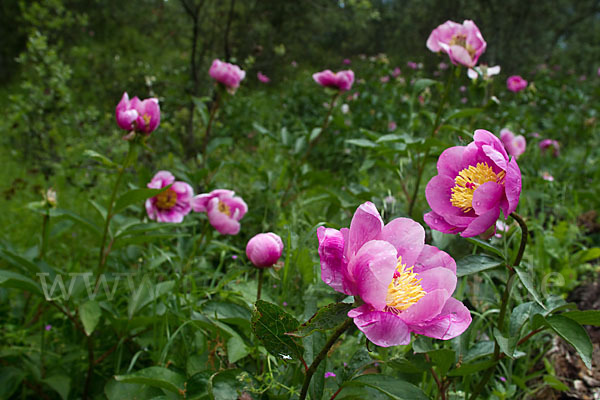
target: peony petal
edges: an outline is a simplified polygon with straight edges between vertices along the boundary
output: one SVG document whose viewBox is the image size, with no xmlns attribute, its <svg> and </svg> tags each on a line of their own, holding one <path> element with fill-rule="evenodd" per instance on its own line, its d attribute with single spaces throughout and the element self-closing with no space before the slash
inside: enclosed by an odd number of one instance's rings
<svg viewBox="0 0 600 400">
<path fill-rule="evenodd" d="M 410 329 L 416 333 L 437 339 L 448 340 L 458 336 L 464 332 L 469 326 L 472 321 L 470 311 L 465 307 L 463 303 L 456 299 L 450 297 L 437 317 L 429 321 L 416 325 L 411 325 Z"/>
<path fill-rule="evenodd" d="M 435 175 L 428 183 L 426 187 L 426 198 L 429 205 L 437 214 L 444 216 L 447 214 L 457 214 L 462 213 L 461 209 L 452 205 L 450 201 L 452 194 L 452 189 L 455 185 L 455 180 L 449 176 L 443 175 Z"/>
<path fill-rule="evenodd" d="M 471 67 L 475 66 L 476 62 L 471 56 L 469 52 L 464 47 L 457 45 L 449 46 L 448 54 L 452 63 L 456 65 L 459 64 L 467 67 Z"/>
<path fill-rule="evenodd" d="M 354 256 L 365 243 L 376 238 L 380 232 L 383 226 L 383 222 L 374 204 L 370 202 L 366 202 L 359 206 L 353 216 L 350 227 L 346 257 L 350 259 Z"/>
<path fill-rule="evenodd" d="M 348 265 L 349 277 L 355 282 L 358 293 L 362 300 L 377 310 L 383 310 L 386 305 L 386 298 L 389 284 L 390 284 L 397 266 L 397 252 L 393 245 L 385 241 L 377 240 L 371 240 L 362 246 L 359 251 L 350 261 Z"/>
<path fill-rule="evenodd" d="M 419 273 L 434 268 L 441 267 L 446 268 L 456 274 L 456 262 L 450 255 L 434 246 L 429 245 L 425 245 L 414 266 L 413 272 Z"/>
<path fill-rule="evenodd" d="M 500 212 L 500 207 L 491 210 L 479 216 L 472 221 L 469 225 L 461 234 L 462 237 L 471 237 L 479 235 L 483 233 L 489 229 L 493 225 L 494 225 L 499 216 Z"/>
<path fill-rule="evenodd" d="M 453 181 L 460 171 L 467 167 L 463 163 L 463 156 L 466 146 L 455 146 L 447 149 L 443 151 L 438 160 L 437 164 L 437 168 L 439 175 L 445 175 L 453 179 Z"/>
<path fill-rule="evenodd" d="M 499 207 L 499 203 L 504 193 L 504 187 L 500 184 L 491 181 L 485 183 L 477 188 L 473 193 L 472 206 L 475 211 L 479 216 L 491 210 Z"/>
<path fill-rule="evenodd" d="M 386 241 L 392 244 L 397 250 L 398 257 L 402 257 L 402 263 L 408 266 L 413 266 L 422 250 L 425 240 L 425 232 L 422 226 L 418 223 L 408 218 L 396 218 L 383 227 L 377 239 Z"/>
<path fill-rule="evenodd" d="M 445 289 L 437 289 L 428 293 L 416 303 L 399 314 L 400 318 L 410 325 L 419 323 L 430 320 L 439 315 L 439 314 L 450 295 Z"/>
<path fill-rule="evenodd" d="M 450 297 L 456 288 L 457 278 L 455 272 L 443 267 L 436 267 L 418 273 L 418 279 L 421 279 L 420 284 L 423 290 L 427 293 L 440 289 L 445 290 Z"/>
<path fill-rule="evenodd" d="M 505 214 L 505 218 L 510 214 L 516 210 L 519 200 L 522 187 L 521 177 L 521 173 L 519 167 L 515 158 L 513 157 L 511 161 L 509 162 L 505 179 L 505 191 L 509 206 L 507 211 L 508 215 Z"/>
<path fill-rule="evenodd" d="M 408 327 L 401 318 L 390 312 L 376 311 L 370 311 L 354 317 L 354 322 L 358 329 L 362 331 L 371 342 L 378 346 L 385 347 L 400 345 L 405 345 L 410 343 L 410 331 Z"/>
<path fill-rule="evenodd" d="M 488 145 L 484 145 L 483 144 L 482 149 L 486 156 L 490 158 L 497 167 L 504 171 L 506 170 L 507 166 L 507 162 L 508 158 L 505 158 L 499 151 L 495 150 L 492 146 Z"/>
<path fill-rule="evenodd" d="M 433 211 L 432 211 L 424 215 L 424 220 L 430 228 L 447 234 L 454 234 L 458 233 L 463 230 L 445 221 L 443 217 Z"/>
<path fill-rule="evenodd" d="M 344 239 L 341 232 L 330 228 L 326 228 L 321 226 L 317 230 L 319 245 L 318 251 L 320 259 L 321 271 L 321 278 L 323 282 L 331 287 L 336 291 L 350 295 L 356 294 L 356 289 L 353 283 L 347 279 L 347 262 L 344 256 Z"/>
</svg>

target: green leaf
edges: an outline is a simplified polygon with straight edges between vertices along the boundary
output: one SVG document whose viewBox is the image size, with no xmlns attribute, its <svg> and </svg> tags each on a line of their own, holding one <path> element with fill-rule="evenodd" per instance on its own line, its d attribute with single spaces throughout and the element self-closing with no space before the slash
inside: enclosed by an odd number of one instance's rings
<svg viewBox="0 0 600 400">
<path fill-rule="evenodd" d="M 459 368 L 452 370 L 448 373 L 448 376 L 463 376 L 470 375 L 476 372 L 487 369 L 494 365 L 497 362 L 493 360 L 487 360 L 483 361 L 476 362 L 463 364 Z"/>
<path fill-rule="evenodd" d="M 276 305 L 262 300 L 258 300 L 255 305 L 255 309 L 252 316 L 251 323 L 254 334 L 259 338 L 267 350 L 272 354 L 278 358 L 288 359 L 293 355 L 300 360 L 302 359 L 303 350 L 302 346 L 298 345 L 286 332 L 291 332 L 297 330 L 299 323 L 295 318 Z"/>
<path fill-rule="evenodd" d="M 455 362 L 456 357 L 454 351 L 449 349 L 437 349 L 439 350 L 430 351 L 428 354 L 435 366 L 437 366 L 440 376 L 445 376 L 449 369 Z"/>
<path fill-rule="evenodd" d="M 112 214 L 117 214 L 132 204 L 141 203 L 147 199 L 155 196 L 161 193 L 170 188 L 171 185 L 166 186 L 166 187 L 159 189 L 142 188 L 129 190 L 119 197 L 116 202 Z"/>
<path fill-rule="evenodd" d="M 488 242 L 478 238 L 470 237 L 465 239 L 467 240 L 467 241 L 477 246 L 478 246 L 487 251 L 495 254 L 502 258 L 503 258 L 503 251 L 500 249 L 492 245 Z"/>
<path fill-rule="evenodd" d="M 227 341 L 227 355 L 229 363 L 233 364 L 234 363 L 245 357 L 250 353 L 247 347 L 244 342 L 239 335 L 232 335 Z"/>
<path fill-rule="evenodd" d="M 426 88 L 433 85 L 438 83 L 439 82 L 431 79 L 423 78 L 424 79 L 419 79 L 414 83 L 413 88 L 413 93 L 417 94 L 419 93 Z"/>
<path fill-rule="evenodd" d="M 335 328 L 347 319 L 347 314 L 353 307 L 353 305 L 348 303 L 332 303 L 318 310 L 309 320 L 298 327 L 298 329 L 293 332 L 287 332 L 288 335 L 296 337 L 305 337 L 318 330 L 321 331 L 326 331 Z"/>
<path fill-rule="evenodd" d="M 567 317 L 573 320 L 582 325 L 589 325 L 593 326 L 600 327 L 600 310 L 578 310 L 576 311 L 571 311 L 565 312 L 559 315 Z"/>
<path fill-rule="evenodd" d="M 235 369 L 227 370 L 216 373 L 210 377 L 208 391 L 212 400 L 228 400 L 237 399 L 241 393 L 244 387 L 243 382 L 238 376 L 244 372 L 236 368 Z"/>
<path fill-rule="evenodd" d="M 89 301 L 80 306 L 79 311 L 80 316 L 86 335 L 89 336 L 91 335 L 99 322 L 102 313 L 101 309 L 99 305 L 96 301 Z"/>
<path fill-rule="evenodd" d="M 154 366 L 126 375 L 119 375 L 115 376 L 115 379 L 120 382 L 146 385 L 163 389 L 180 394 L 185 388 L 185 377 L 164 367 Z"/>
<path fill-rule="evenodd" d="M 146 386 L 139 384 L 135 384 L 119 382 L 115 380 L 109 380 L 104 388 L 104 393 L 108 400 L 121 400 L 125 399 L 130 400 L 143 400 L 152 399 L 161 395 L 165 395 L 163 391 L 157 388 Z"/>
<path fill-rule="evenodd" d="M 362 139 L 358 138 L 360 139 L 350 139 L 346 140 L 347 145 L 348 144 L 355 145 L 359 147 L 369 148 L 373 148 L 377 147 L 377 144 L 367 139 Z"/>
<path fill-rule="evenodd" d="M 128 317 L 131 319 L 135 313 L 143 308 L 164 294 L 172 291 L 175 285 L 174 281 L 161 282 L 153 286 L 148 280 L 144 279 L 132 296 L 128 305 Z"/>
<path fill-rule="evenodd" d="M 380 143 L 393 142 L 400 141 L 405 142 L 406 136 L 407 135 L 393 134 L 387 134 L 380 137 L 376 140 L 376 143 Z"/>
<path fill-rule="evenodd" d="M 486 255 L 469 255 L 457 261 L 457 277 L 465 276 L 487 270 L 495 268 L 504 264 L 503 260 Z"/>
<path fill-rule="evenodd" d="M 375 374 L 365 374 L 345 383 L 343 387 L 350 386 L 364 386 L 372 388 L 386 395 L 390 398 L 396 400 L 428 400 L 428 398 L 422 390 L 416 386 L 408 382 L 390 376 Z M 343 390 L 339 393 L 343 393 Z"/>
<path fill-rule="evenodd" d="M 548 384 L 549 386 L 555 390 L 562 391 L 568 391 L 569 387 L 566 385 L 564 383 L 554 376 L 550 375 L 544 375 L 543 378 L 544 383 Z"/>
<path fill-rule="evenodd" d="M 43 380 L 44 384 L 45 383 L 58 393 L 63 400 L 67 400 L 68 399 L 71 386 L 71 378 L 67 376 L 63 375 L 54 375 L 56 376 L 49 377 Z"/>
<path fill-rule="evenodd" d="M 467 108 L 465 109 L 457 110 L 451 113 L 446 117 L 446 121 L 453 119 L 458 118 L 470 117 L 481 113 L 484 110 L 481 108 Z"/>
<path fill-rule="evenodd" d="M 83 156 L 88 157 L 100 162 L 106 166 L 110 168 L 116 168 L 119 166 L 118 165 L 107 157 L 93 150 L 84 150 Z"/>
<path fill-rule="evenodd" d="M 0 286 L 4 287 L 25 290 L 42 296 L 42 291 L 40 287 L 37 283 L 31 279 L 23 275 L 10 271 L 4 270 L 0 270 Z"/>
<path fill-rule="evenodd" d="M 545 309 L 547 309 L 543 302 L 530 275 L 528 271 L 527 271 L 521 267 L 514 267 L 520 280 L 523 284 L 527 290 L 532 296 L 537 303 Z"/>
<path fill-rule="evenodd" d="M 592 359 L 593 345 L 586 330 L 578 323 L 572 319 L 569 318 L 562 315 L 554 315 L 549 317 L 545 318 L 547 325 L 557 333 L 562 338 L 574 347 L 580 356 L 582 360 L 588 369 L 592 370 Z"/>
<path fill-rule="evenodd" d="M 543 313 L 544 310 L 536 303 L 530 301 L 519 305 L 513 309 L 510 316 L 509 335 L 512 336 L 518 336 L 525 322 L 529 320 L 533 315 Z"/>
<path fill-rule="evenodd" d="M 508 338 L 502 335 L 502 333 L 496 328 L 494 328 L 493 332 L 496 340 L 502 352 L 512 359 L 514 359 L 514 352 L 517 344 L 518 336 L 512 336 Z"/>
<path fill-rule="evenodd" d="M 55 218 L 60 217 L 64 217 L 69 219 L 80 224 L 80 225 L 96 235 L 101 236 L 101 229 L 91 220 L 81 216 L 69 210 L 63 209 L 50 209 L 50 217 Z"/>
<path fill-rule="evenodd" d="M 320 134 L 321 132 L 321 128 L 314 128 L 311 132 L 309 139 L 309 143 L 316 139 Z"/>
</svg>

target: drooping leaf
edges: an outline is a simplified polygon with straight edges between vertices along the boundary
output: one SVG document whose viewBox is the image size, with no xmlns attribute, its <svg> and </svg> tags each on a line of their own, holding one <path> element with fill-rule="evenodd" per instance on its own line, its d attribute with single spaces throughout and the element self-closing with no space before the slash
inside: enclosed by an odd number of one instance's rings
<svg viewBox="0 0 600 400">
<path fill-rule="evenodd" d="M 26 290 L 35 294 L 42 295 L 42 291 L 40 287 L 36 282 L 29 278 L 23 275 L 10 271 L 0 270 L 0 286 L 4 287 L 20 289 L 21 290 Z"/>
<path fill-rule="evenodd" d="M 288 332 L 288 335 L 296 337 L 305 337 L 316 331 L 326 331 L 335 328 L 347 319 L 347 314 L 353 307 L 353 305 L 348 303 L 332 303 L 320 309 L 307 321 L 298 327 L 296 331 L 292 332 Z"/>
<path fill-rule="evenodd" d="M 118 165 L 107 157 L 93 150 L 88 149 L 83 152 L 83 155 L 86 157 L 92 158 L 110 168 L 114 168 L 118 167 Z"/>
<path fill-rule="evenodd" d="M 295 342 L 293 338 L 285 334 L 297 329 L 299 324 L 296 319 L 277 305 L 261 300 L 257 300 L 251 321 L 252 328 L 257 338 L 259 338 L 265 347 L 270 353 L 279 358 L 288 359 L 294 358 L 302 360 L 303 348 Z"/>
<path fill-rule="evenodd" d="M 416 386 L 408 382 L 390 376 L 375 374 L 365 374 L 345 383 L 344 386 L 366 386 L 375 389 L 380 392 L 395 400 L 427 400 L 428 398 L 422 390 Z M 343 388 L 340 393 L 343 393 Z"/>
<path fill-rule="evenodd" d="M 579 310 L 575 311 L 571 311 L 565 312 L 559 315 L 572 319 L 582 325 L 589 325 L 593 326 L 600 327 L 600 310 Z"/>
<path fill-rule="evenodd" d="M 580 356 L 582 360 L 588 369 L 592 370 L 592 357 L 593 345 L 586 330 L 576 321 L 562 315 L 554 315 L 543 319 L 546 325 L 556 332 L 558 335 L 574 347 Z"/>
<path fill-rule="evenodd" d="M 481 248 L 490 253 L 492 253 L 498 255 L 499 257 L 503 257 L 503 251 L 500 249 L 494 246 L 487 241 L 478 238 L 472 237 L 468 237 L 470 238 L 466 238 L 467 241 Z"/>
<path fill-rule="evenodd" d="M 457 277 L 465 276 L 498 267 L 502 265 L 503 261 L 500 259 L 486 255 L 479 254 L 481 255 L 470 255 L 463 258 L 457 261 Z"/>
<path fill-rule="evenodd" d="M 140 370 L 130 374 L 124 375 L 118 375 L 114 378 L 119 382 L 141 384 L 168 390 L 169 391 L 180 394 L 185 388 L 185 377 L 175 372 L 163 367 L 153 366 L 148 368 Z"/>
<path fill-rule="evenodd" d="M 80 306 L 79 310 L 79 314 L 86 334 L 89 336 L 91 335 L 99 322 L 102 313 L 99 304 L 95 301 L 92 300 L 87 302 Z"/>
<path fill-rule="evenodd" d="M 367 139 L 358 138 L 356 139 L 350 139 L 346 140 L 346 143 L 360 147 L 369 148 L 373 148 L 377 147 L 377 144 Z"/>
</svg>

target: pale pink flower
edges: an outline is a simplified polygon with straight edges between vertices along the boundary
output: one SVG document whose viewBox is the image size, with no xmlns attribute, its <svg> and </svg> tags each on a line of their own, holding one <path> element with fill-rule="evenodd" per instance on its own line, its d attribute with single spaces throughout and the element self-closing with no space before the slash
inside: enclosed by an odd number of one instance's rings
<svg viewBox="0 0 600 400">
<path fill-rule="evenodd" d="M 560 145 L 558 141 L 551 139 L 543 139 L 539 144 L 540 149 L 544 152 L 551 148 L 553 149 L 552 153 L 554 157 L 558 157 L 560 153 Z"/>
<path fill-rule="evenodd" d="M 257 73 L 257 77 L 260 82 L 264 83 L 268 83 L 270 82 L 270 78 L 265 75 L 261 72 L 260 71 Z"/>
<path fill-rule="evenodd" d="M 170 185 L 170 187 L 157 195 L 146 200 L 145 207 L 149 218 L 158 222 L 164 222 L 179 223 L 183 221 L 184 216 L 188 214 L 192 209 L 191 204 L 193 193 L 193 189 L 189 184 L 179 181 L 175 181 L 175 177 L 168 171 L 158 171 L 147 186 L 148 188 L 157 189 L 161 189 Z"/>
<path fill-rule="evenodd" d="M 515 136 L 513 132 L 505 128 L 500 131 L 500 136 L 501 140 L 509 155 L 513 156 L 517 158 L 523 153 L 525 152 L 526 146 L 526 141 L 525 137 L 521 135 Z"/>
<path fill-rule="evenodd" d="M 554 181 L 554 178 L 549 172 L 545 171 L 542 174 L 542 178 L 547 181 L 552 182 Z"/>
<path fill-rule="evenodd" d="M 248 258 L 256 267 L 261 268 L 269 267 L 275 264 L 279 259 L 281 257 L 284 246 L 280 237 L 274 233 L 270 232 L 266 233 L 261 233 L 256 235 L 248 241 L 246 248 L 246 254 Z"/>
<path fill-rule="evenodd" d="M 386 75 L 380 78 L 381 83 L 385 83 L 389 82 L 390 78 L 388 75 Z"/>
<path fill-rule="evenodd" d="M 210 76 L 218 82 L 224 85 L 230 92 L 234 92 L 239 86 L 241 81 L 245 78 L 246 73 L 239 66 L 225 62 L 220 61 L 219 59 L 215 59 L 212 64 L 209 70 Z"/>
<path fill-rule="evenodd" d="M 486 48 L 487 44 L 483 38 L 480 31 L 473 21 L 469 20 L 465 20 L 462 25 L 452 21 L 448 21 L 434 29 L 431 33 L 426 44 L 428 49 L 434 52 L 438 52 L 442 51 L 448 55 L 452 63 L 456 65 L 460 64 L 471 68 L 475 66 L 479 58 Z"/>
<path fill-rule="evenodd" d="M 395 79 L 396 78 L 401 74 L 401 69 L 399 67 L 395 67 L 393 71 L 392 70 L 392 75 Z"/>
<path fill-rule="evenodd" d="M 407 64 L 408 67 L 414 70 L 418 69 L 418 65 L 417 63 L 412 61 L 408 61 Z"/>
<path fill-rule="evenodd" d="M 241 197 L 236 196 L 234 191 L 223 189 L 217 189 L 207 193 L 201 194 L 193 198 L 191 203 L 192 207 L 195 212 L 206 212 L 210 223 L 219 233 L 226 235 L 235 235 L 239 233 L 240 227 L 240 221 L 247 212 L 247 206 Z"/>
<path fill-rule="evenodd" d="M 390 121 L 388 124 L 388 131 L 393 131 L 397 129 L 397 125 L 395 121 Z"/>
<path fill-rule="evenodd" d="M 345 91 L 350 90 L 354 81 L 354 73 L 352 70 L 348 70 L 340 71 L 335 73 L 328 69 L 323 71 L 313 74 L 313 79 L 320 85 L 325 87 L 336 88 L 341 91 Z"/>
<path fill-rule="evenodd" d="M 468 69 L 467 74 L 470 79 L 477 80 L 480 76 L 484 80 L 490 80 L 492 76 L 499 74 L 501 70 L 500 66 L 489 67 L 485 65 L 476 66 Z"/>
</svg>

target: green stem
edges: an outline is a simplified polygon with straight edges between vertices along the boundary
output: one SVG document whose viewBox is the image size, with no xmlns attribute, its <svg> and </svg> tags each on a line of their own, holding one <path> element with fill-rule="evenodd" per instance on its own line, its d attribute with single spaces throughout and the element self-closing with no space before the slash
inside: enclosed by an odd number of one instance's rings
<svg viewBox="0 0 600 400">
<path fill-rule="evenodd" d="M 208 122 L 203 140 L 202 149 L 202 163 L 201 165 L 203 169 L 207 162 L 207 147 L 210 139 L 211 129 L 218 109 L 220 104 L 220 98 L 218 90 L 215 95 L 215 99 L 212 106 Z"/>
<path fill-rule="evenodd" d="M 119 169 L 117 179 L 112 192 L 107 210 L 106 218 L 99 253 L 99 258 L 97 270 L 97 275 L 95 283 L 95 290 L 97 290 L 100 278 L 105 269 L 107 256 L 109 251 L 106 250 L 106 244 L 108 236 L 110 223 L 113 216 L 113 209 L 117 193 L 125 171 L 131 162 L 132 160 L 136 144 L 132 141 L 130 141 L 128 151 L 122 166 Z"/>
<path fill-rule="evenodd" d="M 259 268 L 258 273 L 257 293 L 257 297 L 256 299 L 257 301 L 260 300 L 261 296 L 262 285 L 263 281 L 264 273 L 264 268 Z"/>
<path fill-rule="evenodd" d="M 315 358 L 307 370 L 305 376 L 299 399 L 300 400 L 305 400 L 307 395 L 309 385 L 312 378 L 322 360 L 326 357 L 328 352 L 335 343 L 340 336 L 350 327 L 353 322 L 352 318 L 348 318 L 345 322 L 340 325 L 330 338 L 323 348 Z"/>
<path fill-rule="evenodd" d="M 510 294 L 516 275 L 516 270 L 513 268 L 518 266 L 522 260 L 525 248 L 527 243 L 528 231 L 527 225 L 520 215 L 513 212 L 511 215 L 520 225 L 522 233 L 521 240 L 518 252 L 514 262 L 512 266 L 508 266 L 509 273 L 508 278 L 502 298 L 500 311 L 498 319 L 497 327 L 500 332 L 503 330 L 506 313 L 510 299 Z M 494 364 L 486 371 L 484 376 L 474 390 L 469 398 L 471 400 L 475 400 L 483 390 L 485 386 L 491 378 L 499 360 L 504 357 L 501 353 L 499 345 L 497 341 L 495 341 L 494 352 Z"/>
<path fill-rule="evenodd" d="M 50 216 L 50 212 L 48 208 L 47 208 L 45 213 L 43 217 L 42 226 L 42 240 L 40 254 L 40 259 L 43 259 L 45 255 L 47 247 L 48 237 L 48 229 Z"/>
<path fill-rule="evenodd" d="M 438 131 L 442 112 L 446 103 L 448 96 L 450 87 L 452 86 L 453 77 L 455 73 L 454 71 L 450 71 L 443 95 L 442 100 L 440 101 L 436 115 L 435 123 L 433 125 L 430 137 L 434 138 Z M 411 216 L 413 211 L 416 200 L 420 187 L 422 177 L 425 167 L 427 159 L 430 153 L 430 149 L 428 147 L 423 157 L 417 173 L 417 180 L 410 201 L 408 211 L 408 215 Z"/>
</svg>

